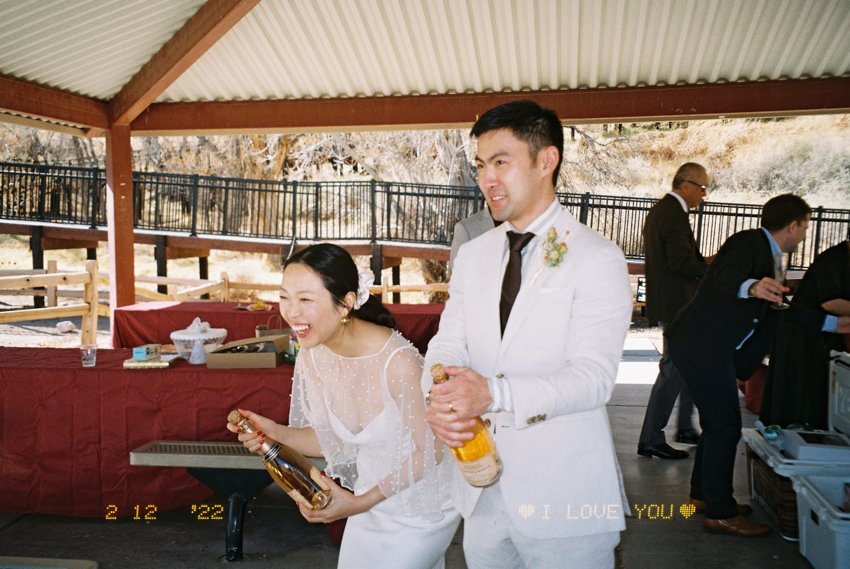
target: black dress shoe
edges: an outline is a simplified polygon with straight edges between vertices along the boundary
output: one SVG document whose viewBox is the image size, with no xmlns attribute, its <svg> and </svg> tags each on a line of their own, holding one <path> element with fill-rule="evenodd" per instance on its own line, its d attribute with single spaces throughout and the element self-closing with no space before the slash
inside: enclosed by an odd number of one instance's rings
<svg viewBox="0 0 850 569">
<path fill-rule="evenodd" d="M 705 501 L 693 498 L 690 498 L 689 503 L 694 506 L 694 513 L 699 514 L 704 514 L 706 505 L 705 506 Z M 747 504 L 736 503 L 737 509 L 739 515 L 746 517 L 750 516 L 753 512 L 753 508 Z"/>
<path fill-rule="evenodd" d="M 694 445 L 698 444 L 700 436 L 699 432 L 690 428 L 689 430 L 679 431 L 676 436 L 676 441 L 677 443 Z"/>
<path fill-rule="evenodd" d="M 657 445 L 646 445 L 639 442 L 637 453 L 642 456 L 651 457 L 653 456 L 664 459 L 683 459 L 688 457 L 689 453 L 685 451 L 676 449 L 666 443 L 662 443 Z"/>
</svg>

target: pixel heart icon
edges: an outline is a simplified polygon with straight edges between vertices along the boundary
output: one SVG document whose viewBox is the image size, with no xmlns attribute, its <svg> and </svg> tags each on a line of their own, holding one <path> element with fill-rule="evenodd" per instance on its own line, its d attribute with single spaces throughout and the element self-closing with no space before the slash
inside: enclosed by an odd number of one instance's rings
<svg viewBox="0 0 850 569">
<path fill-rule="evenodd" d="M 519 505 L 519 514 L 526 520 L 530 518 L 533 514 L 535 510 L 534 506 L 530 504 Z"/>
</svg>

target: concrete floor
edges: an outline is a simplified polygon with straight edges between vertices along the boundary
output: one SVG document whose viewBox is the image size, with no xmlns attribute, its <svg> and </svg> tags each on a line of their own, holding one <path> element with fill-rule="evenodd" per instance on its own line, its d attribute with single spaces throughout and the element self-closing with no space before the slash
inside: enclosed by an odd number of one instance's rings
<svg viewBox="0 0 850 569">
<path fill-rule="evenodd" d="M 624 569 L 764 569 L 807 569 L 812 566 L 798 553 L 798 544 L 785 541 L 776 532 L 766 539 L 743 539 L 704 533 L 700 516 L 684 517 L 678 507 L 687 502 L 691 460 L 669 461 L 639 457 L 635 451 L 651 382 L 655 375 L 657 355 L 652 353 L 653 340 L 637 339 L 627 346 L 616 389 L 608 407 L 618 455 L 633 513 L 622 536 Z M 225 521 L 201 521 L 187 509 L 160 513 L 155 521 L 85 519 L 40 515 L 0 514 L 0 555 L 94 560 L 100 569 L 194 569 L 219 567 L 224 551 Z M 249 505 L 244 530 L 245 560 L 235 565 L 247 569 L 271 567 L 286 569 L 334 569 L 338 550 L 323 528 L 305 523 L 289 500 L 276 486 L 270 486 Z M 741 444 L 735 484 L 738 501 L 749 502 L 744 450 Z M 465 569 L 459 533 L 447 554 L 446 569 Z M 755 521 L 770 521 L 761 507 L 755 503 Z M 751 426 L 756 417 L 744 410 L 744 427 Z"/>
</svg>

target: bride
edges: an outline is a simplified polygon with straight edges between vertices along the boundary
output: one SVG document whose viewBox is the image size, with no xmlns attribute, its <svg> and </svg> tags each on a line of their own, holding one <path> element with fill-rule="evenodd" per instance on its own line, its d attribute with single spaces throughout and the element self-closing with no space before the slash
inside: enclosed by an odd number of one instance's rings
<svg viewBox="0 0 850 569">
<path fill-rule="evenodd" d="M 372 275 L 357 268 L 349 253 L 330 243 L 307 247 L 285 262 L 280 297 L 280 312 L 297 336 L 301 347 L 296 363 L 288 427 L 246 410 L 239 410 L 254 424 L 259 433 L 239 433 L 239 440 L 255 453 L 267 436 L 309 456 L 324 456 L 332 500 L 326 508 L 316 511 L 300 505 L 301 514 L 310 522 L 329 522 L 348 517 L 337 564 L 340 569 L 418 568 L 433 569 L 444 567 L 444 554 L 458 526 L 460 515 L 451 507 L 446 484 L 451 465 L 425 422 L 421 354 L 393 328 L 395 319 L 379 301 L 368 293 Z"/>
</svg>

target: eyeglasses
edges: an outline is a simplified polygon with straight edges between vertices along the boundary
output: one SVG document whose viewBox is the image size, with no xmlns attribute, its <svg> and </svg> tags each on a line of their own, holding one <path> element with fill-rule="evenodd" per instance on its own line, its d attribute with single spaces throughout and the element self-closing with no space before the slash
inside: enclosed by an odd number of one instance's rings
<svg viewBox="0 0 850 569">
<path fill-rule="evenodd" d="M 700 188 L 703 192 L 707 194 L 709 191 L 709 187 L 705 185 L 700 184 L 692 180 L 686 179 L 684 179 L 683 182 L 687 182 L 692 184 Z"/>
</svg>

